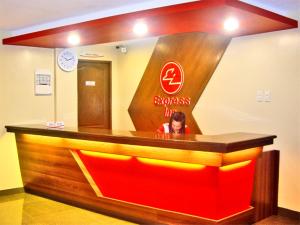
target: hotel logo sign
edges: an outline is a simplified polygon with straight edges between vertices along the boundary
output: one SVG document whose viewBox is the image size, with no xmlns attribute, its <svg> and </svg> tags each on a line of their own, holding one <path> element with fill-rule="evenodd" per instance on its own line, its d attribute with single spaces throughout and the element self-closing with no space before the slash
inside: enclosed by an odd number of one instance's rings
<svg viewBox="0 0 300 225">
<path fill-rule="evenodd" d="M 181 106 L 189 106 L 191 103 L 191 99 L 190 97 L 178 96 L 174 95 L 180 91 L 183 86 L 184 80 L 184 72 L 182 67 L 180 64 L 173 61 L 168 61 L 170 62 L 165 63 L 161 70 L 160 75 L 160 84 L 163 91 L 169 95 L 173 95 L 174 96 L 167 96 L 169 97 L 162 96 L 156 95 L 158 96 L 154 96 L 154 105 L 157 106 L 163 106 L 165 107 L 164 114 L 165 117 L 169 117 L 171 116 L 173 112 L 177 111 L 176 107 Z"/>
<path fill-rule="evenodd" d="M 160 77 L 160 81 L 161 87 L 166 94 L 172 95 L 178 93 L 181 89 L 183 85 L 184 81 L 184 73 L 181 65 L 178 63 L 171 61 L 165 64 L 161 70 Z"/>
</svg>

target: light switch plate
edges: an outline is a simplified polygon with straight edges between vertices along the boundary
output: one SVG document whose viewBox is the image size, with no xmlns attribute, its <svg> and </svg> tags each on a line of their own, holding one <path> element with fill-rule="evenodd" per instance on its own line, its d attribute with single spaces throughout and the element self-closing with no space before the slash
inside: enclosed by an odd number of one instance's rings
<svg viewBox="0 0 300 225">
<path fill-rule="evenodd" d="M 256 101 L 259 102 L 263 102 L 264 100 L 264 91 L 262 90 L 257 90 L 256 95 Z"/>
<path fill-rule="evenodd" d="M 264 90 L 264 102 L 271 102 L 272 98 L 271 100 L 271 91 L 269 90 Z"/>
</svg>

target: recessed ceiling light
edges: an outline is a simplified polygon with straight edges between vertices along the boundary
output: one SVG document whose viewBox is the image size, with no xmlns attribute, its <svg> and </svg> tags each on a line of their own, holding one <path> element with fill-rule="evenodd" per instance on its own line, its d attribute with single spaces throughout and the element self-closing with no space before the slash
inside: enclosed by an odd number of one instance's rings
<svg viewBox="0 0 300 225">
<path fill-rule="evenodd" d="M 141 36 L 145 35 L 148 31 L 148 27 L 147 24 L 146 24 L 143 22 L 138 22 L 134 25 L 133 30 L 133 31 L 136 35 Z"/>
<path fill-rule="evenodd" d="M 68 43 L 72 45 L 78 45 L 80 42 L 80 38 L 78 34 L 70 34 L 68 37 Z"/>
<path fill-rule="evenodd" d="M 225 30 L 230 32 L 234 31 L 239 28 L 239 22 L 236 18 L 230 17 L 231 18 L 227 18 L 224 23 L 224 28 Z"/>
</svg>

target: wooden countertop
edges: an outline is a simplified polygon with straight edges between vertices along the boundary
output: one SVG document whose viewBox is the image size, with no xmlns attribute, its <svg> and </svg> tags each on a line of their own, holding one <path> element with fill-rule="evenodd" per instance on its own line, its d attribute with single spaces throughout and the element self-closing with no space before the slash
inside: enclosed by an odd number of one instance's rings
<svg viewBox="0 0 300 225">
<path fill-rule="evenodd" d="M 215 135 L 179 135 L 161 134 L 153 132 L 129 131 L 105 130 L 106 129 L 79 127 L 51 128 L 41 125 L 21 125 L 13 126 L 5 126 L 8 132 L 11 132 L 25 134 L 29 134 L 76 139 L 125 144 L 145 146 L 150 146 L 181 149 L 190 150 L 194 150 L 224 153 L 232 152 L 244 149 L 268 145 L 273 144 L 273 140 L 277 136 L 271 135 L 248 133 L 241 132 Z"/>
</svg>

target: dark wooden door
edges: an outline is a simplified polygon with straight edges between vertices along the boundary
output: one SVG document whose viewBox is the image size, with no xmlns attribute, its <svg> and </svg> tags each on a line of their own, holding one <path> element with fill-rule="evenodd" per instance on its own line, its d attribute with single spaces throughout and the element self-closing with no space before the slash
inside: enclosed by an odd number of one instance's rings
<svg viewBox="0 0 300 225">
<path fill-rule="evenodd" d="M 111 62 L 101 61 L 92 61 L 80 60 L 78 66 L 78 126 L 98 127 L 100 128 L 111 129 Z"/>
</svg>

